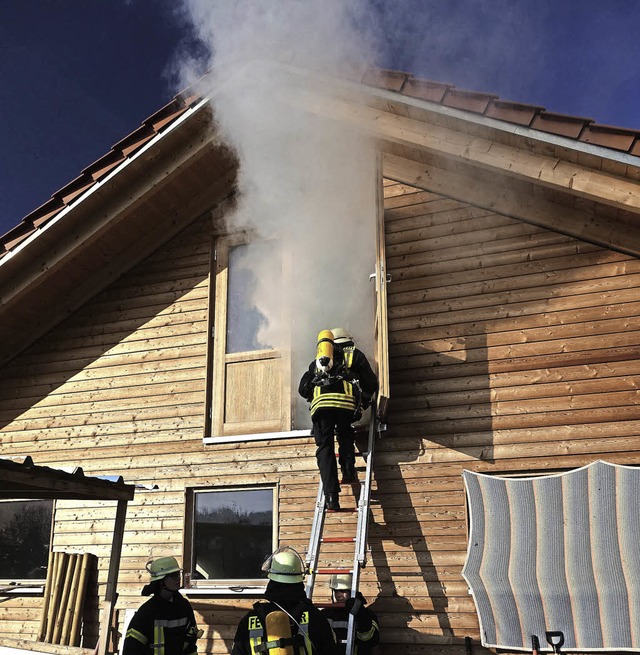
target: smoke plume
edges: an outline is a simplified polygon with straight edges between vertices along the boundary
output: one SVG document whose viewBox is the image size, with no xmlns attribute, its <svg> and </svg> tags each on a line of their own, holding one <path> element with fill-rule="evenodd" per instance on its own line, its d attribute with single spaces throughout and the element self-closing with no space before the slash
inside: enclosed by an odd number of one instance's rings
<svg viewBox="0 0 640 655">
<path fill-rule="evenodd" d="M 211 99 L 218 135 L 238 153 L 238 208 L 227 219 L 229 228 L 247 230 L 256 236 L 257 247 L 247 249 L 244 265 L 249 268 L 253 288 L 251 301 L 261 320 L 257 343 L 291 351 L 294 396 L 299 377 L 314 357 L 317 332 L 339 326 L 351 331 L 359 347 L 372 357 L 374 318 L 374 283 L 368 278 L 375 268 L 375 153 L 371 140 L 353 129 L 297 108 L 291 98 L 317 84 L 317 75 L 343 77 L 347 68 L 363 69 L 375 59 L 366 27 L 366 7 L 357 1 L 267 0 L 185 0 L 185 8 L 207 55 L 185 66 L 183 82 L 193 84 L 204 67 L 208 72 L 203 92 Z M 297 407 L 297 424 L 308 422 L 306 407 Z"/>
</svg>

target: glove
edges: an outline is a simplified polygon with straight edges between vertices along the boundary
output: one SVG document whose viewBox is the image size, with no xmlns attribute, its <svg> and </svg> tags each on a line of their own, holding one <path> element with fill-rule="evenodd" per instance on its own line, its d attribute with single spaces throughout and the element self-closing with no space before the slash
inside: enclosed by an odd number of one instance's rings
<svg viewBox="0 0 640 655">
<path fill-rule="evenodd" d="M 372 625 L 372 620 L 370 614 L 366 608 L 366 600 L 360 592 L 357 592 L 356 597 L 347 599 L 345 603 L 345 609 L 351 614 L 355 615 L 356 627 L 358 632 L 366 632 L 370 630 Z"/>
</svg>

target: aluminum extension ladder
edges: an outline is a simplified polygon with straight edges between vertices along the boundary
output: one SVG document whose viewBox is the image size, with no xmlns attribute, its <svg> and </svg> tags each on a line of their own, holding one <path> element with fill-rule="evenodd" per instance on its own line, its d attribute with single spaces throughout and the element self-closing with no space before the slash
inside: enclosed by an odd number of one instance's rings
<svg viewBox="0 0 640 655">
<path fill-rule="evenodd" d="M 363 453 L 366 463 L 365 479 L 361 484 L 357 507 L 355 510 L 340 509 L 339 512 L 357 511 L 356 533 L 354 537 L 323 537 L 326 512 L 331 510 L 326 510 L 322 480 L 319 481 L 316 503 L 309 545 L 306 556 L 306 563 L 308 571 L 307 580 L 305 589 L 307 597 L 311 599 L 317 574 L 329 574 L 352 573 L 351 597 L 355 598 L 358 589 L 361 569 L 366 565 L 367 536 L 369 520 L 371 485 L 373 466 L 373 457 L 376 434 L 386 428 L 378 422 L 376 415 L 376 405 L 374 401 L 371 411 L 371 421 L 369 426 L 367 451 Z M 322 543 L 341 543 L 351 542 L 355 544 L 353 564 L 351 568 L 318 568 Z M 355 641 L 355 615 L 349 614 L 346 645 L 346 655 L 352 655 Z"/>
</svg>

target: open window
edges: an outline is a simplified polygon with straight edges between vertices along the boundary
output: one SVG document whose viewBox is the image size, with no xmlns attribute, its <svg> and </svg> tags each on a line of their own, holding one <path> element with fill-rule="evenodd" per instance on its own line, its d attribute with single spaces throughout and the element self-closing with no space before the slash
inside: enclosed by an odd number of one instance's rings
<svg viewBox="0 0 640 655">
<path fill-rule="evenodd" d="M 185 583 L 188 588 L 241 587 L 265 586 L 266 582 L 261 567 L 266 557 L 274 550 L 276 543 L 276 487 L 271 486 L 215 489 L 191 489 L 187 491 L 186 531 L 184 564 L 185 568 Z"/>
<path fill-rule="evenodd" d="M 47 575 L 48 558 L 50 547 L 54 500 L 1 500 L 0 505 L 0 560 L 2 564 L 0 575 L 3 584 L 20 586 L 32 582 L 44 582 Z"/>
<path fill-rule="evenodd" d="M 249 262 L 256 258 L 269 262 L 271 269 L 270 279 L 276 284 L 281 274 L 281 263 L 273 243 L 267 241 L 247 243 L 231 236 L 217 240 L 215 266 L 215 302 L 213 336 L 213 369 L 211 433 L 217 436 L 277 432 L 289 430 L 291 426 L 290 391 L 285 383 L 286 364 L 281 353 L 264 340 L 262 329 L 266 320 L 251 299 L 257 285 L 256 275 Z"/>
</svg>

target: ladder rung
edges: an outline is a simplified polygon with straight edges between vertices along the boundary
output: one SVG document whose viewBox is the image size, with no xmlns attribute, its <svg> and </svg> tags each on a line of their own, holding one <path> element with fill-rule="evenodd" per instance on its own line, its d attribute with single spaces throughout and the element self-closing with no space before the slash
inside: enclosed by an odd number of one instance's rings
<svg viewBox="0 0 640 655">
<path fill-rule="evenodd" d="M 324 537 L 320 540 L 324 543 L 342 543 L 355 542 L 355 537 Z"/>
<path fill-rule="evenodd" d="M 353 573 L 353 569 L 349 568 L 319 568 L 314 572 L 317 574 L 324 575 L 328 574 L 330 575 L 334 574 L 349 573 Z"/>
</svg>

